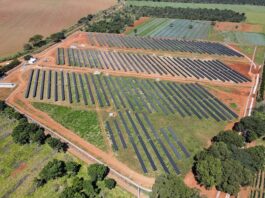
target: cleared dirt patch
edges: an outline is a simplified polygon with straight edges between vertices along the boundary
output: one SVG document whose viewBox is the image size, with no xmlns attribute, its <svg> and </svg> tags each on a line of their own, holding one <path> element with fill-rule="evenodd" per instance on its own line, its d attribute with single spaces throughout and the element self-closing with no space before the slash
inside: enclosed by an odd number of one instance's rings
<svg viewBox="0 0 265 198">
<path fill-rule="evenodd" d="M 131 30 L 140 25 L 144 23 L 150 19 L 149 17 L 142 17 L 138 20 L 136 20 L 132 26 L 127 27 L 124 33 L 125 34 L 129 33 Z"/>
<path fill-rule="evenodd" d="M 62 29 L 72 25 L 78 21 L 78 19 L 89 14 L 93 14 L 101 10 L 107 9 L 115 4 L 116 0 L 97 0 L 99 1 L 85 0 L 74 1 L 70 0 L 48 0 L 44 1 L 40 0 L 29 0 L 25 1 L 13 0 L 2 0 L 0 3 L 0 41 L 1 45 L 0 52 L 0 57 L 14 53 L 22 48 L 24 43 L 34 34 L 40 34 L 47 36 Z"/>
<path fill-rule="evenodd" d="M 25 169 L 26 169 L 27 165 L 27 164 L 23 162 L 11 173 L 12 177 L 14 177 Z"/>
<path fill-rule="evenodd" d="M 249 32 L 262 32 L 263 28 L 261 25 L 242 23 L 225 22 L 216 22 L 214 29 L 217 31 L 232 31 Z"/>
</svg>

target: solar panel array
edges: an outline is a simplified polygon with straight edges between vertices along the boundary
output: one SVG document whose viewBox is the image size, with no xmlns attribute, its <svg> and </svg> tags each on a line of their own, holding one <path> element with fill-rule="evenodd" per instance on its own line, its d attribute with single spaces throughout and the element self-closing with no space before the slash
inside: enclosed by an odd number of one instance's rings
<svg viewBox="0 0 265 198">
<path fill-rule="evenodd" d="M 31 70 L 27 88 L 25 92 L 25 97 L 42 101 L 55 102 L 79 105 L 85 105 L 93 107 L 108 108 L 113 107 L 118 115 L 105 121 L 105 126 L 114 151 L 119 152 L 130 148 L 134 153 L 139 163 L 139 167 L 145 173 L 152 171 L 162 170 L 167 173 L 172 172 L 181 173 L 181 168 L 178 164 L 179 161 L 190 157 L 191 155 L 184 143 L 175 131 L 169 126 L 164 126 L 159 129 L 149 117 L 149 115 L 160 114 L 168 115 L 175 114 L 181 117 L 188 117 L 192 116 L 196 119 L 210 119 L 218 121 L 225 121 L 237 118 L 236 114 L 203 87 L 198 84 L 182 84 L 171 82 L 159 82 L 150 80 L 116 77 L 69 72 L 37 69 Z"/>
<path fill-rule="evenodd" d="M 88 40 L 91 45 L 112 48 L 120 48 L 124 49 L 125 48 L 138 49 L 153 50 L 166 51 L 177 52 L 175 51 L 184 52 L 188 52 L 192 53 L 221 55 L 232 56 L 242 57 L 243 56 L 239 53 L 219 43 L 210 42 L 202 41 L 195 41 L 179 40 L 173 39 L 153 38 L 149 38 L 137 36 L 129 36 L 117 34 L 99 33 L 88 33 Z"/>
<path fill-rule="evenodd" d="M 186 117 L 193 116 L 199 119 L 213 119 L 217 121 L 225 121 L 237 118 L 236 114 L 199 84 L 183 84 L 172 82 L 155 81 L 151 80 L 145 80 L 130 78 L 115 77 L 87 74 L 82 74 L 71 72 L 61 72 L 61 76 L 55 71 L 37 70 L 31 70 L 32 75 L 30 76 L 27 89 L 25 93 L 25 97 L 36 98 L 42 100 L 60 101 L 85 105 L 94 105 L 97 103 L 99 107 L 103 108 L 112 106 L 118 109 L 127 109 L 139 112 L 171 114 L 177 114 L 182 117 Z M 48 79 L 43 77 L 45 73 L 49 73 Z M 66 84 L 63 80 L 67 79 Z"/>
<path fill-rule="evenodd" d="M 107 51 L 87 50 L 73 49 L 69 48 L 65 50 L 68 59 L 67 64 L 71 66 L 87 67 L 92 68 L 103 69 L 108 69 L 116 71 L 131 72 L 150 74 L 154 74 L 164 76 L 180 77 L 184 78 L 205 79 L 212 81 L 232 82 L 237 83 L 242 83 L 250 81 L 249 79 L 232 69 L 225 64 L 217 60 L 196 60 L 185 58 L 178 58 L 162 56 L 145 55 L 128 53 L 112 52 Z M 57 56 L 60 57 L 64 57 L 64 48 L 59 48 Z"/>
</svg>

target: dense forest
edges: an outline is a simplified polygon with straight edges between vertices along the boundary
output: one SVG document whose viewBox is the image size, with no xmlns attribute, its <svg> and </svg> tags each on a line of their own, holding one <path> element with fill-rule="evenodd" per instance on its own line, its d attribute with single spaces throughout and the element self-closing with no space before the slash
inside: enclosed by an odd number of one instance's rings
<svg viewBox="0 0 265 198">
<path fill-rule="evenodd" d="M 145 6 L 141 7 L 135 6 L 131 6 L 127 7 L 128 11 L 133 13 L 139 16 L 147 16 L 165 18 L 175 18 L 184 19 L 197 20 L 218 21 L 222 21 L 239 22 L 244 21 L 246 18 L 244 13 L 240 13 L 230 10 L 209 9 L 203 8 L 178 8 L 166 7 L 162 8 L 158 7 L 151 7 Z"/>
<path fill-rule="evenodd" d="M 241 4 L 258 5 L 265 5 L 265 0 L 234 0 L 150 0 L 148 1 L 161 2 L 171 2 L 188 3 L 207 3 L 224 4 Z M 138 0 L 140 1 L 142 0 Z M 145 1 L 147 0 L 143 0 Z"/>
</svg>

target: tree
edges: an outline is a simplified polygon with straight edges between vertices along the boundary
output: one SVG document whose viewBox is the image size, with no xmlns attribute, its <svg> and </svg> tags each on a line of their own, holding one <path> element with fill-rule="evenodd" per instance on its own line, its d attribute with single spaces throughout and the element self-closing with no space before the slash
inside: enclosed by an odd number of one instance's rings
<svg viewBox="0 0 265 198">
<path fill-rule="evenodd" d="M 32 45 L 31 45 L 28 43 L 24 44 L 23 47 L 24 51 L 28 51 L 32 49 L 33 48 Z"/>
<path fill-rule="evenodd" d="M 222 164 L 221 160 L 212 156 L 209 155 L 203 160 L 198 161 L 195 165 L 195 174 L 196 178 L 199 183 L 204 185 L 208 189 L 214 186 L 219 184 L 221 182 L 222 174 Z"/>
<path fill-rule="evenodd" d="M 55 42 L 59 42 L 63 39 L 65 39 L 65 34 L 62 32 L 58 32 L 53 34 L 49 37 Z"/>
<path fill-rule="evenodd" d="M 5 102 L 5 101 L 0 100 L 0 111 L 4 111 L 4 110 L 7 106 Z"/>
<path fill-rule="evenodd" d="M 136 27 L 134 30 L 134 35 L 138 35 L 137 34 L 138 29 Z"/>
<path fill-rule="evenodd" d="M 83 189 L 85 193 L 88 197 L 96 197 L 96 196 L 99 192 L 99 190 L 95 184 L 95 182 L 87 180 L 86 179 L 83 183 Z"/>
<path fill-rule="evenodd" d="M 57 152 L 63 151 L 65 150 L 67 145 L 59 140 L 59 139 L 51 137 L 48 137 L 46 141 L 49 146 L 55 150 L 59 151 Z"/>
<path fill-rule="evenodd" d="M 254 115 L 242 118 L 240 121 L 242 133 L 243 132 L 251 131 L 256 133 L 258 137 L 265 135 L 265 118 L 264 113 L 256 112 Z"/>
<path fill-rule="evenodd" d="M 47 181 L 53 179 L 64 176 L 66 173 L 65 163 L 66 162 L 55 159 L 52 161 L 48 162 L 48 163 L 41 171 L 39 175 L 41 179 L 43 179 Z"/>
<path fill-rule="evenodd" d="M 222 181 L 217 185 L 217 189 L 223 191 L 232 195 L 236 195 L 239 191 L 240 190 L 240 186 L 247 185 L 251 183 L 253 173 L 249 170 L 245 168 L 241 165 L 239 161 L 233 160 L 226 160 L 222 162 Z"/>
<path fill-rule="evenodd" d="M 28 144 L 30 142 L 30 138 L 29 133 L 24 129 L 27 127 L 27 123 L 23 124 L 20 124 L 16 126 L 13 130 L 11 135 L 13 139 L 14 142 L 22 145 L 24 144 Z"/>
<path fill-rule="evenodd" d="M 263 146 L 257 146 L 253 147 L 246 149 L 246 152 L 251 156 L 252 160 L 251 159 L 252 164 L 251 167 L 255 169 L 257 171 L 261 170 L 264 167 L 265 163 L 265 147 Z"/>
<path fill-rule="evenodd" d="M 29 39 L 29 43 L 30 43 L 34 46 L 36 46 L 42 41 L 44 37 L 42 35 L 36 34 L 38 35 L 35 35 Z"/>
<path fill-rule="evenodd" d="M 24 58 L 24 60 L 28 61 L 29 60 L 32 58 L 32 55 L 25 55 Z"/>
<path fill-rule="evenodd" d="M 224 142 L 218 142 L 213 144 L 209 147 L 207 155 L 208 154 L 209 154 L 216 158 L 221 159 L 219 160 L 223 160 L 231 158 L 232 153 Z"/>
<path fill-rule="evenodd" d="M 171 197 L 178 198 L 199 198 L 199 194 L 197 190 L 191 189 L 186 186 L 181 178 L 173 174 L 169 174 L 167 175 L 162 175 L 156 178 L 155 184 L 154 184 L 152 188 L 152 192 L 150 196 L 152 198 L 167 198 Z"/>
<path fill-rule="evenodd" d="M 109 171 L 109 168 L 106 166 L 102 164 L 93 164 L 89 166 L 87 170 L 88 172 L 89 177 L 90 175 L 91 181 L 102 181 L 107 175 Z"/>
<path fill-rule="evenodd" d="M 71 162 L 66 162 L 66 167 L 67 173 L 73 176 L 77 175 L 81 167 L 81 166 L 80 164 L 73 161 L 69 161 Z"/>
<path fill-rule="evenodd" d="M 256 133 L 252 131 L 247 131 L 245 134 L 246 143 L 247 142 L 249 143 L 257 139 L 258 137 Z"/>
<path fill-rule="evenodd" d="M 222 142 L 226 143 L 226 144 L 231 146 L 232 145 L 239 147 L 245 146 L 244 145 L 244 138 L 235 132 L 230 130 L 226 131 L 222 131 L 211 140 L 214 142 Z"/>
<path fill-rule="evenodd" d="M 86 198 L 89 196 L 86 196 L 86 194 L 82 192 L 80 192 L 74 191 L 76 190 L 72 187 L 66 187 L 60 195 L 59 197 L 62 198 Z"/>
<path fill-rule="evenodd" d="M 44 144 L 46 137 L 45 133 L 44 135 L 44 130 L 42 129 L 38 129 L 38 130 L 34 132 L 30 132 L 30 140 L 33 142 L 35 142 L 39 144 L 39 145 Z"/>
<path fill-rule="evenodd" d="M 105 179 L 104 182 L 106 188 L 111 189 L 115 188 L 116 184 L 116 181 L 114 179 L 108 178 L 110 179 Z"/>
</svg>

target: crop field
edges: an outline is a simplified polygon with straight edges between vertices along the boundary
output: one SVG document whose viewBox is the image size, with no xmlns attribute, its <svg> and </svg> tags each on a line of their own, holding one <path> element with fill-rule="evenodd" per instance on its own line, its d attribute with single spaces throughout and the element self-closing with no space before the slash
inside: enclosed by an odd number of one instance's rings
<svg viewBox="0 0 265 198">
<path fill-rule="evenodd" d="M 207 21 L 196 21 L 181 19 L 174 19 L 156 18 L 152 18 L 147 22 L 140 26 L 135 27 L 130 33 L 129 35 L 135 35 L 135 30 L 137 33 L 137 35 L 142 36 L 156 37 L 163 38 L 170 38 L 185 39 L 189 40 L 202 39 L 207 39 L 210 31 L 212 27 L 211 26 L 211 22 Z"/>
<path fill-rule="evenodd" d="M 264 171 L 260 171 L 256 174 L 256 178 L 255 176 L 252 186 L 251 192 L 250 194 L 250 198 L 264 198 L 265 196 L 265 173 Z"/>
<path fill-rule="evenodd" d="M 199 79 L 215 80 L 225 82 L 231 82 L 238 83 L 249 82 L 250 80 L 234 70 L 225 64 L 217 60 L 209 60 L 205 61 L 199 60 L 195 60 L 184 58 L 176 58 L 163 56 L 145 55 L 128 53 L 112 52 L 107 51 L 87 50 L 74 49 L 70 48 L 66 49 L 60 48 L 57 51 L 57 64 L 62 65 L 66 63 L 71 66 L 75 66 L 93 68 L 100 69 L 105 70 L 103 69 L 118 71 L 130 72 L 161 75 L 176 77 Z"/>
<path fill-rule="evenodd" d="M 64 188 L 67 183 L 71 182 L 72 178 L 64 177 L 50 181 L 42 187 L 36 189 L 33 184 L 34 179 L 48 162 L 54 158 L 68 161 L 72 160 L 82 164 L 83 166 L 78 176 L 86 178 L 87 177 L 86 170 L 86 165 L 70 155 L 65 153 L 59 153 L 54 151 L 47 145 L 38 146 L 37 144 L 23 145 L 19 145 L 14 143 L 11 136 L 12 129 L 16 126 L 17 121 L 8 119 L 6 115 L 0 112 L 0 149 L 1 153 L 0 166 L 0 197 L 8 197 L 12 198 L 23 197 L 33 197 L 31 198 L 43 197 L 58 198 L 62 188 Z M 114 195 L 121 197 L 133 197 L 131 195 L 117 186 L 114 190 L 110 191 L 103 188 L 102 189 L 107 197 L 115 197 Z"/>
<path fill-rule="evenodd" d="M 134 168 L 144 173 L 149 174 L 168 172 L 174 172 L 178 174 L 186 171 L 190 166 L 191 156 L 206 143 L 205 140 L 208 134 L 222 129 L 227 121 L 234 120 L 239 116 L 199 84 L 182 84 L 170 82 L 160 82 L 152 80 L 143 80 L 132 78 L 114 77 L 98 75 L 62 72 L 47 70 L 31 70 L 28 86 L 25 92 L 25 97 L 32 101 L 40 101 L 63 105 L 71 105 L 72 107 L 85 106 L 92 108 L 98 107 L 107 112 L 104 120 L 105 130 L 114 151 L 118 154 L 118 158 L 128 163 Z M 195 128 L 190 129 L 185 125 L 190 122 L 195 123 Z M 204 130 L 204 135 L 200 134 L 199 130 Z M 194 140 L 194 135 L 198 136 L 198 140 Z M 108 112 L 113 112 L 113 115 L 109 116 Z M 137 159 L 132 162 L 131 157 Z M 47 112 L 44 108 L 38 108 Z M 158 118 L 159 123 L 155 122 Z M 207 125 L 207 129 L 203 128 Z"/>
<path fill-rule="evenodd" d="M 93 46 L 97 46 L 111 48 L 116 48 L 127 49 L 125 48 L 137 49 L 154 50 L 158 51 L 185 52 L 205 54 L 210 54 L 232 56 L 242 57 L 242 55 L 235 51 L 219 43 L 210 42 L 196 41 L 181 40 L 171 39 L 151 38 L 130 36 L 114 34 L 100 33 L 88 33 L 88 37 L 89 43 Z"/>
<path fill-rule="evenodd" d="M 47 36 L 53 33 L 57 32 L 74 24 L 82 17 L 86 16 L 89 14 L 94 14 L 100 10 L 104 10 L 112 6 L 116 3 L 114 0 L 100 0 L 95 3 L 93 1 L 81 0 L 77 1 L 65 0 L 48 0 L 44 1 L 40 0 L 29 0 L 25 1 L 15 0 L 2 0 L 0 3 L 0 19 L 1 23 L 0 34 L 1 35 L 0 40 L 1 45 L 0 52 L 0 57 L 6 56 L 15 53 L 23 48 L 23 44 L 27 42 L 30 37 L 36 34 L 40 34 Z"/>
<path fill-rule="evenodd" d="M 229 42 L 236 43 L 244 45 L 264 46 L 265 46 L 265 35 L 261 33 L 257 33 L 243 32 L 220 32 L 219 34 L 223 37 L 225 42 Z"/>
<path fill-rule="evenodd" d="M 233 10 L 237 12 L 246 13 L 246 18 L 247 16 L 246 22 L 256 24 L 260 24 L 265 25 L 265 20 L 260 20 L 265 18 L 265 6 L 244 5 L 240 5 L 220 4 L 213 4 L 193 3 L 183 3 L 167 2 L 163 2 L 143 1 L 125 1 L 128 6 L 132 5 L 137 6 L 143 6 L 164 7 L 178 7 L 187 8 L 185 7 L 194 8 L 200 8 L 217 9 L 226 10 L 224 9 Z"/>
</svg>

